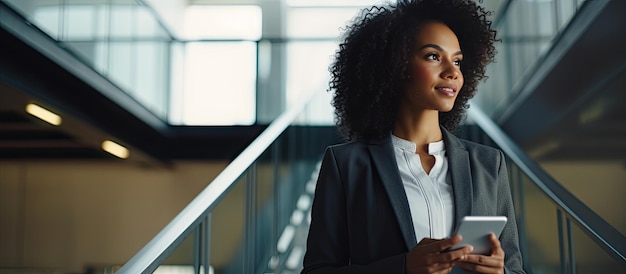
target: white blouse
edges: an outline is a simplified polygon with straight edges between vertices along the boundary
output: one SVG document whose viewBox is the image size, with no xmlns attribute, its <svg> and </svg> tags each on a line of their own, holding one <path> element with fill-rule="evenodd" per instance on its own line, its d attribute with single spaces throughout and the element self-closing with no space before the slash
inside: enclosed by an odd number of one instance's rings
<svg viewBox="0 0 626 274">
<path fill-rule="evenodd" d="M 408 200 L 416 237 L 418 242 L 425 237 L 436 239 L 440 239 L 450 237 L 453 232 L 454 206 L 453 193 L 451 181 L 448 174 L 448 161 L 446 157 L 446 152 L 443 140 L 428 144 L 428 153 L 435 157 L 435 163 L 429 174 L 426 173 L 422 166 L 419 155 L 416 152 L 416 144 L 392 135 L 392 139 L 396 158 L 401 177 Z"/>
</svg>

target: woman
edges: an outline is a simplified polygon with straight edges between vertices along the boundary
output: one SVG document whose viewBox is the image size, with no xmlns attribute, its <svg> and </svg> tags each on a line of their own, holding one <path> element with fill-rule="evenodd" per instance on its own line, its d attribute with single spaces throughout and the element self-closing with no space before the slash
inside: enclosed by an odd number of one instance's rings
<svg viewBox="0 0 626 274">
<path fill-rule="evenodd" d="M 331 88 L 334 92 L 333 104 L 339 130 L 349 143 L 328 147 L 323 160 L 313 204 L 303 273 L 523 273 L 514 213 L 503 154 L 499 150 L 460 139 L 450 133 L 463 119 L 468 100 L 475 94 L 478 82 L 485 77 L 485 66 L 493 60 L 495 34 L 484 10 L 470 0 L 451 1 L 424 0 L 420 1 L 404 1 L 385 7 L 373 7 L 364 11 L 347 30 L 345 40 L 341 45 L 332 68 Z M 488 255 L 471 254 L 472 247 L 448 250 L 462 238 L 452 234 L 459 220 L 466 215 L 504 215 L 509 220 L 499 238 L 490 235 L 492 250 Z"/>
</svg>

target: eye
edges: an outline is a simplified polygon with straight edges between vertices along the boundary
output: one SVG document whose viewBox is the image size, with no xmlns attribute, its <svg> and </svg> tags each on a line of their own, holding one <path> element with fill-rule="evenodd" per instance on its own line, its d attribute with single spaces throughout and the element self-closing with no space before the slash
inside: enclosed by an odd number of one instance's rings
<svg viewBox="0 0 626 274">
<path fill-rule="evenodd" d="M 455 66 L 461 66 L 462 60 L 460 59 L 456 59 L 453 61 Z"/>
<path fill-rule="evenodd" d="M 426 59 L 429 60 L 439 61 L 440 59 L 438 54 L 434 53 L 430 53 L 426 55 Z"/>
</svg>

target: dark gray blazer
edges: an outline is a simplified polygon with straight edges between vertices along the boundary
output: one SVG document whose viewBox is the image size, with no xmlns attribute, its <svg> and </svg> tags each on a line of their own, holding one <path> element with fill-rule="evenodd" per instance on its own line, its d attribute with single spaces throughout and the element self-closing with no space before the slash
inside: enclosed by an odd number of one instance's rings
<svg viewBox="0 0 626 274">
<path fill-rule="evenodd" d="M 407 198 L 399 173 L 390 136 L 381 140 L 369 142 L 352 142 L 328 147 L 323 160 L 317 184 L 311 215 L 311 223 L 308 238 L 303 273 L 405 273 L 405 255 L 422 239 L 416 239 Z M 505 252 L 505 269 L 507 273 L 523 273 L 516 223 L 504 157 L 500 150 L 463 140 L 442 129 L 449 163 L 449 171 L 452 180 L 455 209 L 455 225 L 465 215 L 504 215 L 509 219 L 499 239 Z"/>
</svg>

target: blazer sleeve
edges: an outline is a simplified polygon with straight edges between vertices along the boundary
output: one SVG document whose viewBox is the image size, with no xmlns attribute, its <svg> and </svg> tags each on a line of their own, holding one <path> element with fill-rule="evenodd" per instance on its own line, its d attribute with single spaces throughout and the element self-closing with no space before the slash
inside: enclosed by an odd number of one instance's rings
<svg viewBox="0 0 626 274">
<path fill-rule="evenodd" d="M 499 160 L 498 173 L 498 177 L 497 210 L 499 215 L 507 216 L 508 221 L 500 237 L 501 245 L 505 253 L 505 273 L 510 274 L 514 273 L 521 274 L 525 273 L 522 262 L 522 258 L 519 246 L 519 238 L 511 192 L 506 165 L 505 158 L 502 152 L 498 151 Z"/>
<path fill-rule="evenodd" d="M 340 173 L 340 168 L 332 148 L 328 148 L 325 153 L 318 179 L 311 211 L 311 222 L 308 235 L 307 246 L 302 273 L 393 273 L 404 274 L 406 252 L 373 262 L 367 265 L 353 265 L 350 261 L 351 248 L 349 230 L 350 226 L 348 222 L 346 206 L 346 189 Z"/>
</svg>

